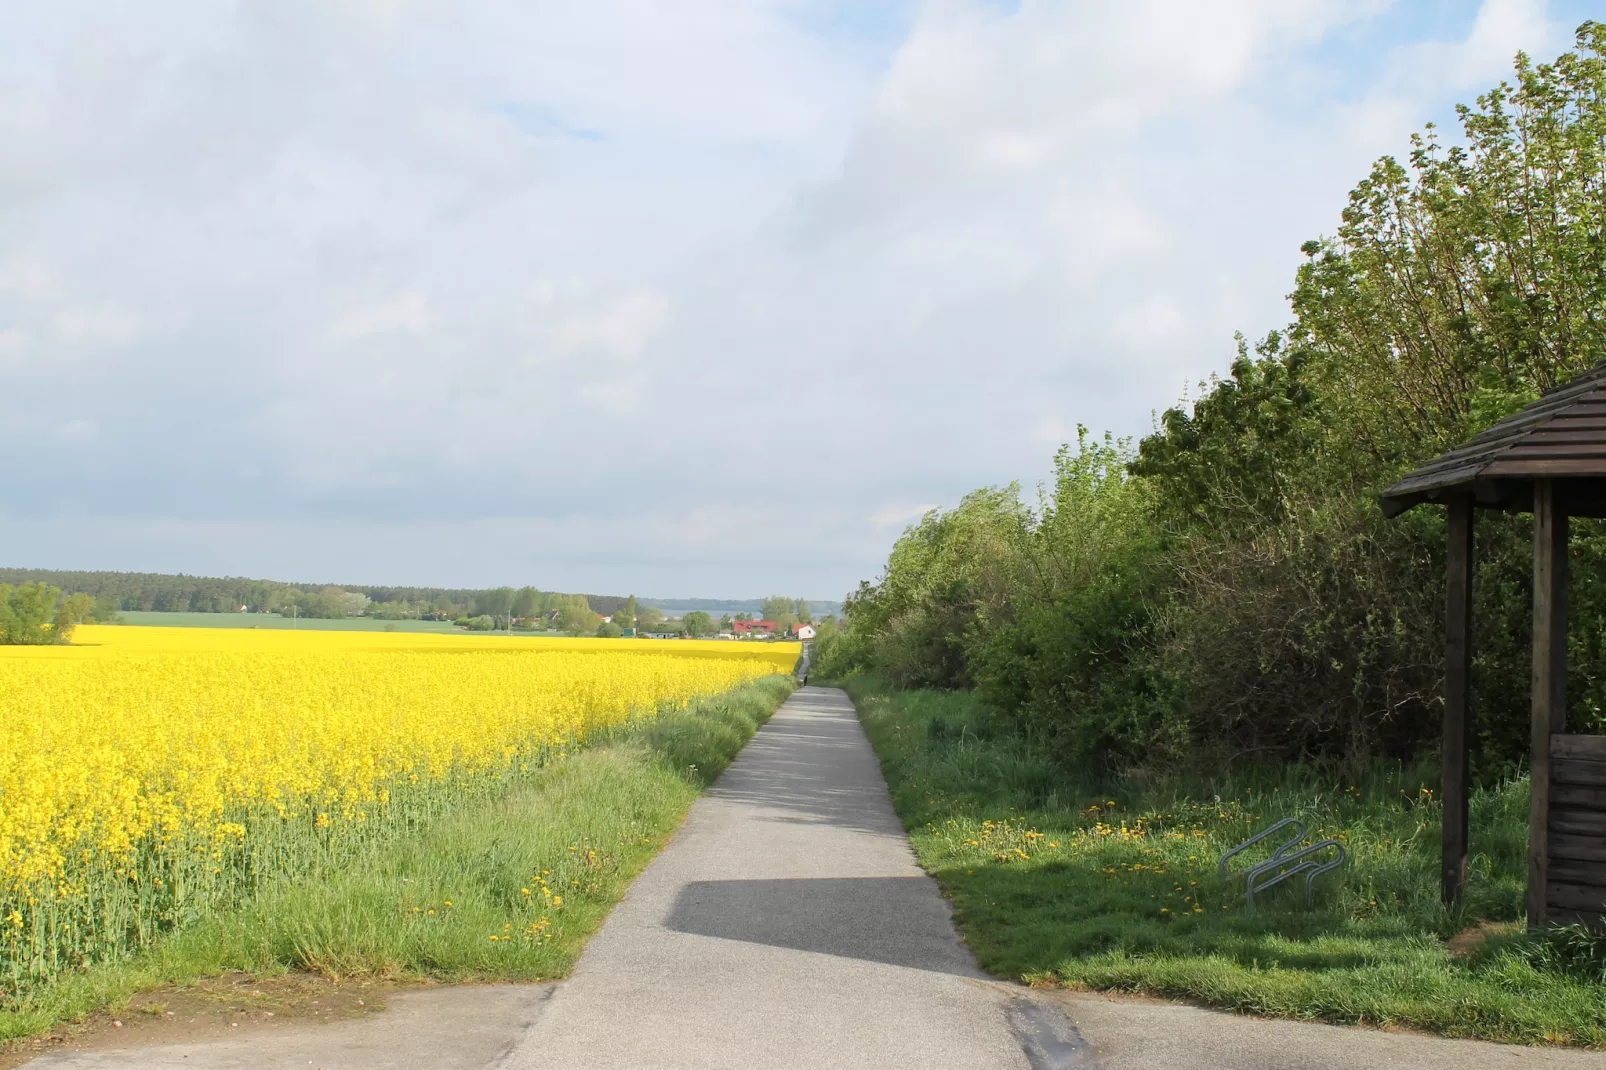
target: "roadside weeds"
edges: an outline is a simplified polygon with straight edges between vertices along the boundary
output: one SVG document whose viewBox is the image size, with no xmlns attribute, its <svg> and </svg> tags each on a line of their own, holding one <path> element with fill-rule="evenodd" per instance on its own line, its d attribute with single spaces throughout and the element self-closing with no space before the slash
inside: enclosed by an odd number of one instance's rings
<svg viewBox="0 0 1606 1070">
<path fill-rule="evenodd" d="M 1606 1047 L 1606 941 L 1566 929 L 1535 937 L 1520 931 L 1527 809 L 1526 782 L 1512 781 L 1474 797 L 1472 879 L 1464 907 L 1452 913 L 1437 901 L 1438 812 L 1430 770 L 1393 766 L 1344 771 L 1296 766 L 1229 770 L 1211 778 L 1156 775 L 1116 780 L 1071 774 L 1036 754 L 1023 737 L 993 720 L 969 693 L 899 692 L 867 678 L 847 682 L 920 861 L 954 904 L 956 920 L 984 970 L 1027 984 L 1150 995 L 1265 1016 L 1408 1029 L 1516 1043 Z M 1308 822 L 1308 837 L 1331 835 L 1346 843 L 1351 859 L 1306 910 L 1297 887 L 1278 887 L 1248 912 L 1235 882 L 1216 877 L 1220 854 L 1272 820 L 1290 813 Z"/>
</svg>

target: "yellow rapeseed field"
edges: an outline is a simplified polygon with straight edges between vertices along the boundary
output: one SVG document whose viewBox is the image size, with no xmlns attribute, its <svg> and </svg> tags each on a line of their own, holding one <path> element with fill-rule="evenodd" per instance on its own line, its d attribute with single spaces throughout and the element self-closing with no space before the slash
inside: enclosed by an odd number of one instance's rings
<svg viewBox="0 0 1606 1070">
<path fill-rule="evenodd" d="M 436 813 L 583 741 L 592 732 L 792 667 L 798 645 L 358 632 L 85 626 L 70 647 L 0 647 L 0 955 L 14 986 L 75 964 L 115 955 L 204 907 L 274 877 L 307 869 L 334 846 Z"/>
</svg>

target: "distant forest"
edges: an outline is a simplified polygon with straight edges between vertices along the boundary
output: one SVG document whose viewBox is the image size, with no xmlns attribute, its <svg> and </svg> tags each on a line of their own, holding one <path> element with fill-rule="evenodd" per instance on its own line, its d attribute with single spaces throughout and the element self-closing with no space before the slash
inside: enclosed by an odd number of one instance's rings
<svg viewBox="0 0 1606 1070">
<path fill-rule="evenodd" d="M 426 587 L 306 584 L 236 577 L 210 577 L 110 571 L 70 571 L 0 568 L 0 583 L 15 585 L 30 582 L 44 582 L 68 594 L 83 593 L 95 598 L 99 605 L 118 611 L 235 612 L 243 605 L 255 610 L 272 612 L 319 597 L 336 585 L 341 592 L 364 595 L 375 604 L 442 604 L 442 608 L 466 608 L 478 603 L 489 590 Z M 611 616 L 625 607 L 627 596 L 582 595 L 593 612 Z"/>
<path fill-rule="evenodd" d="M 0 584 L 46 583 L 67 595 L 82 593 L 96 599 L 98 618 L 117 612 L 236 612 L 242 604 L 254 611 L 274 612 L 296 606 L 302 616 L 327 616 L 358 612 L 381 616 L 436 616 L 447 620 L 462 613 L 481 612 L 498 589 L 485 589 L 297 583 L 239 577 L 212 577 L 151 573 L 0 568 Z M 639 605 L 656 608 L 673 618 L 695 610 L 723 616 L 762 613 L 762 599 L 641 598 Z M 627 608 L 628 596 L 581 594 L 590 611 L 611 618 Z M 331 595 L 362 595 L 373 605 L 334 611 Z M 833 614 L 841 611 L 839 602 L 812 602 L 816 614 Z M 547 592 L 560 599 L 575 597 L 561 592 Z"/>
</svg>

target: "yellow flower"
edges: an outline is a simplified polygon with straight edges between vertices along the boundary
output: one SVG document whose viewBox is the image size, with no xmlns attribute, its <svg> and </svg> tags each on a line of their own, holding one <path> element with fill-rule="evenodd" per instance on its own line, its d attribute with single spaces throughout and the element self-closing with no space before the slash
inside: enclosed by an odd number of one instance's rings
<svg viewBox="0 0 1606 1070">
<path fill-rule="evenodd" d="M 138 889 L 181 884 L 193 901 L 215 901 L 254 890 L 261 860 L 304 866 L 335 843 L 361 844 L 440 813 L 577 748 L 592 734 L 793 666 L 798 645 L 357 632 L 83 626 L 73 647 L 0 647 L 5 730 L 0 739 L 0 916 L 17 936 L 0 944 L 0 975 L 16 963 L 39 963 L 51 974 L 104 949 L 128 950 L 127 932 L 163 927 L 173 920 Z M 33 932 L 78 933 L 79 946 L 49 935 L 36 946 Z"/>
</svg>

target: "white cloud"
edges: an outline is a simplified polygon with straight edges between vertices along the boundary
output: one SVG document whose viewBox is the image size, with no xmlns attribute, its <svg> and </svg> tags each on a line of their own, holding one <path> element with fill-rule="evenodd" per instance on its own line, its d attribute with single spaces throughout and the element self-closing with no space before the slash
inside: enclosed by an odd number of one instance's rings
<svg viewBox="0 0 1606 1070">
<path fill-rule="evenodd" d="M 31 339 L 27 332 L 14 328 L 0 329 L 0 359 L 6 359 L 20 356 L 30 347 Z"/>
<path fill-rule="evenodd" d="M 664 294 L 650 290 L 634 290 L 600 299 L 584 302 L 580 308 L 562 312 L 551 334 L 550 344 L 555 351 L 566 356 L 580 356 L 631 361 L 641 356 L 651 340 L 662 331 L 668 319 L 671 303 Z M 549 309 L 553 303 L 550 297 L 544 303 Z"/>
<path fill-rule="evenodd" d="M 373 335 L 394 333 L 423 334 L 430 328 L 430 318 L 428 300 L 422 293 L 407 293 L 385 300 L 353 308 L 340 317 L 329 329 L 328 334 L 334 341 L 347 341 Z"/>
<path fill-rule="evenodd" d="M 1519 50 L 1561 50 L 1568 42 L 1567 26 L 1549 16 L 1549 5 L 1542 0 L 1483 0 L 1469 33 L 1459 41 L 1433 41 L 1402 49 L 1392 76 L 1421 94 L 1447 90 L 1480 92 L 1510 74 L 1513 58 Z M 1541 54 L 1538 58 L 1546 60 L 1552 57 Z"/>
<path fill-rule="evenodd" d="M 59 274 L 44 263 L 18 256 L 0 263 L 0 296 L 31 304 L 38 304 L 55 302 L 65 299 L 66 287 Z"/>
<path fill-rule="evenodd" d="M 52 325 L 55 336 L 64 344 L 103 347 L 126 345 L 138 338 L 141 332 L 141 323 L 136 315 L 114 303 L 107 302 L 96 304 L 75 304 L 64 308 L 55 314 Z"/>
<path fill-rule="evenodd" d="M 95 421 L 83 419 L 73 419 L 68 421 L 55 430 L 54 437 L 63 442 L 74 443 L 87 441 L 96 437 L 100 430 L 99 426 Z"/>
<path fill-rule="evenodd" d="M 1218 3 L 910 0 L 888 29 L 863 30 L 871 10 L 816 0 L 320 3 L 233 6 L 174 0 L 123 8 L 68 0 L 19 8 L 0 42 L 0 433 L 38 454 L 7 468 L 1 496 L 32 511 L 23 531 L 56 531 L 76 507 L 122 518 L 14 550 L 57 563 L 303 575 L 492 582 L 725 595 L 784 588 L 829 598 L 871 572 L 900 527 L 975 486 L 1039 478 L 1067 427 L 1143 433 L 1151 410 L 1231 356 L 1231 334 L 1279 325 L 1300 241 L 1333 227 L 1345 193 L 1375 156 L 1500 75 L 1517 47 L 1555 51 L 1567 1 L 1494 0 L 1425 21 L 1374 0 L 1222 0 Z M 76 420 L 94 450 L 52 450 L 41 436 Z M 517 540 L 479 538 L 516 520 Z"/>
<path fill-rule="evenodd" d="M 869 522 L 877 529 L 896 528 L 900 530 L 910 524 L 917 522 L 934 509 L 940 508 L 937 504 L 928 503 L 916 505 L 890 504 L 881 508 L 869 517 Z"/>
</svg>

